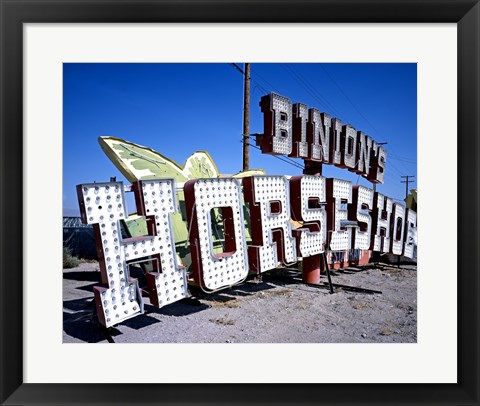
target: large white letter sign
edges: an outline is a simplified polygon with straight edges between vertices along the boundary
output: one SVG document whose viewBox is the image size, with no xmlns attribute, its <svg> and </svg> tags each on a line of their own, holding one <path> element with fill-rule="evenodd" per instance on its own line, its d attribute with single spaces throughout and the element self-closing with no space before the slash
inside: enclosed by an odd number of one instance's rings
<svg viewBox="0 0 480 406">
<path fill-rule="evenodd" d="M 404 239 L 404 232 L 405 210 L 405 206 L 394 202 L 393 206 L 392 221 L 391 227 L 392 231 L 391 244 L 391 253 L 397 255 L 402 255 L 403 251 Z"/>
<path fill-rule="evenodd" d="M 417 216 L 416 212 L 412 210 L 407 208 L 406 212 L 405 227 L 405 243 L 403 252 L 403 256 L 410 258 L 413 258 L 414 250 L 414 246 L 417 245 L 417 235 L 416 222 Z"/>
<path fill-rule="evenodd" d="M 195 281 L 205 290 L 212 291 L 231 286 L 244 280 L 249 273 L 246 240 L 244 230 L 244 222 L 240 183 L 237 179 L 229 178 L 189 180 L 184 187 L 187 218 L 189 226 L 189 235 L 193 269 Z M 224 240 L 224 249 L 222 253 L 215 254 L 213 245 L 212 226 L 212 209 L 220 209 L 222 216 Z"/>
<path fill-rule="evenodd" d="M 349 220 L 358 222 L 359 227 L 354 230 L 353 237 L 353 248 L 356 249 L 368 250 L 370 248 L 371 232 L 371 225 L 372 221 L 369 213 L 372 209 L 374 192 L 370 189 L 363 186 L 353 186 L 353 192 L 352 203 L 348 208 Z"/>
<path fill-rule="evenodd" d="M 177 268 L 170 223 L 168 219 L 160 227 L 152 226 L 154 230 L 158 230 L 158 234 L 133 238 L 123 239 L 121 231 L 120 221 L 126 218 L 123 187 L 122 182 L 112 182 L 77 185 L 77 191 L 82 219 L 84 223 L 93 224 L 95 234 L 97 242 L 97 248 L 102 279 L 106 287 L 94 287 L 94 293 L 99 321 L 107 327 L 117 324 L 127 319 L 143 313 L 143 302 L 139 289 L 137 281 L 129 277 L 127 261 L 153 257 L 157 256 L 159 264 L 162 268 L 162 275 L 147 276 L 147 280 L 154 278 L 157 282 L 154 296 L 150 290 L 150 298 L 152 303 L 160 307 L 186 297 L 187 291 L 185 272 Z M 173 187 L 173 181 L 148 181 L 153 185 L 151 192 L 158 193 L 159 204 L 155 203 L 151 207 L 164 215 L 164 207 L 167 213 L 173 211 L 174 202 Z M 172 254 L 168 254 L 168 244 L 172 245 L 169 250 L 173 252 L 174 259 L 171 263 L 170 258 Z M 175 270 L 173 274 L 168 272 L 172 266 Z M 172 201 L 168 203 L 171 197 Z"/>
<path fill-rule="evenodd" d="M 310 149 L 309 160 L 322 162 L 324 160 L 328 160 L 329 152 L 329 140 L 328 133 L 325 137 L 324 129 L 321 118 L 321 114 L 319 110 L 315 109 L 309 109 L 308 114 L 309 116 L 307 134 L 307 140 L 310 145 Z"/>
<path fill-rule="evenodd" d="M 153 305 L 160 307 L 182 299 L 188 296 L 188 291 L 185 268 L 179 265 L 176 254 L 171 215 L 177 211 L 177 204 L 175 192 L 175 181 L 171 179 L 153 179 L 133 183 L 138 214 L 146 217 L 149 237 L 137 237 L 133 239 L 133 243 L 126 244 L 126 261 L 147 256 L 152 256 L 155 272 L 147 272 L 147 281 L 150 300 Z"/>
<path fill-rule="evenodd" d="M 372 141 L 372 150 L 373 154 L 371 154 L 370 169 L 369 173 L 366 178 L 373 183 L 383 183 L 385 174 L 384 171 L 387 152 L 383 147 L 379 145 Z"/>
<path fill-rule="evenodd" d="M 97 310 L 98 319 L 104 326 L 109 327 L 139 314 L 143 313 L 143 301 L 139 289 L 137 280 L 129 278 L 119 221 L 126 218 L 123 187 L 121 182 L 113 183 L 100 183 L 77 185 L 77 192 L 81 216 L 83 224 L 93 224 L 97 245 L 97 251 L 102 280 L 107 287 L 94 286 L 94 293 Z"/>
<path fill-rule="evenodd" d="M 251 176 L 243 179 L 244 197 L 245 202 L 249 204 L 250 212 L 252 242 L 248 249 L 248 254 L 251 272 L 261 273 L 274 268 L 278 266 L 279 262 L 291 263 L 297 260 L 296 254 L 295 239 L 291 234 L 289 184 L 288 179 L 283 176 Z"/>
<path fill-rule="evenodd" d="M 293 114 L 292 123 L 292 153 L 288 156 L 295 158 L 308 158 L 308 153 L 309 149 L 307 141 L 307 130 L 308 112 L 308 108 L 305 104 L 299 103 L 295 103 L 292 108 L 292 116 Z"/>
<path fill-rule="evenodd" d="M 327 181 L 327 212 L 328 210 L 327 221 L 328 229 L 331 233 L 329 241 L 329 249 L 332 251 L 345 251 L 350 249 L 351 241 L 351 228 L 346 229 L 340 224 L 348 218 L 347 208 L 342 207 L 352 202 L 352 186 L 351 182 L 333 178 L 329 178 Z"/>
<path fill-rule="evenodd" d="M 257 145 L 260 145 L 262 153 L 273 154 L 280 154 L 287 155 L 292 152 L 292 104 L 289 98 L 273 93 L 262 97 L 260 102 L 261 110 L 264 114 L 264 134 L 261 136 L 257 136 Z"/>
<path fill-rule="evenodd" d="M 385 196 L 375 191 L 374 198 L 372 216 L 372 230 L 371 245 L 370 249 L 377 252 L 386 253 L 390 252 L 390 227 L 392 208 L 392 199 Z"/>
<path fill-rule="evenodd" d="M 321 167 L 318 163 L 327 163 L 359 174 L 373 183 L 383 183 L 386 158 L 387 154 L 385 149 L 379 144 L 349 124 L 343 125 L 339 118 L 335 118 L 314 108 L 309 109 L 305 104 L 299 103 L 292 104 L 290 99 L 271 92 L 270 94 L 262 97 L 260 102 L 261 110 L 264 115 L 264 134 L 256 134 L 256 142 L 263 153 L 288 155 L 293 158 L 303 158 L 305 162 L 304 174 L 314 174 L 321 173 Z"/>
<path fill-rule="evenodd" d="M 326 213 L 325 209 L 326 197 L 326 193 L 325 178 L 320 176 L 303 175 L 290 178 L 290 195 L 292 215 L 292 220 L 303 222 L 302 227 L 293 231 L 293 235 L 297 238 L 298 256 L 307 257 L 323 253 L 326 240 Z"/>
<path fill-rule="evenodd" d="M 368 175 L 370 166 L 371 151 L 372 147 L 372 139 L 361 131 L 358 131 L 357 145 L 356 164 L 354 168 L 354 172 L 363 175 Z"/>
<path fill-rule="evenodd" d="M 341 166 L 342 164 L 341 136 L 342 130 L 342 124 L 341 120 L 337 118 L 331 119 L 331 123 L 330 154 L 330 163 L 336 166 Z"/>
<path fill-rule="evenodd" d="M 341 145 L 342 151 L 342 162 L 341 166 L 350 169 L 348 170 L 353 170 L 356 164 L 356 160 L 357 138 L 357 130 L 348 124 L 342 127 Z"/>
</svg>

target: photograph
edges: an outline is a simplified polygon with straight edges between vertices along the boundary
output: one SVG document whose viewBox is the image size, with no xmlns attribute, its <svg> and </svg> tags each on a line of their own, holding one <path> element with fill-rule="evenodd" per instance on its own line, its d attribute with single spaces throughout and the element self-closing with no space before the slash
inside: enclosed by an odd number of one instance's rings
<svg viewBox="0 0 480 406">
<path fill-rule="evenodd" d="M 480 1 L 315 0 L 306 2 L 262 1 L 69 0 L 24 2 L 0 0 L 0 299 L 0 405 L 278 405 L 479 405 L 479 263 L 480 49 Z"/>
<path fill-rule="evenodd" d="M 227 63 L 63 63 L 63 343 L 417 343 L 417 63 L 261 63 L 233 62 Z"/>
</svg>

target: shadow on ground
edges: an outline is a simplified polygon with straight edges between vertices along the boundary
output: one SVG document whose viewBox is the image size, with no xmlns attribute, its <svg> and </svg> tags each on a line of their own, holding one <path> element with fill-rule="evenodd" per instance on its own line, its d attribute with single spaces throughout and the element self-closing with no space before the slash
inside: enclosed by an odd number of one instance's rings
<svg viewBox="0 0 480 406">
<path fill-rule="evenodd" d="M 94 312 L 94 300 L 89 298 L 83 299 L 68 300 L 63 302 L 64 309 L 63 316 L 63 328 L 66 334 L 85 342 L 92 343 L 96 343 L 104 341 L 112 342 L 111 337 L 122 333 L 114 328 L 106 329 L 100 325 Z"/>
<path fill-rule="evenodd" d="M 63 272 L 63 278 L 68 280 L 85 281 L 100 283 L 101 283 L 101 279 L 99 271 L 71 271 L 69 272 Z"/>
<path fill-rule="evenodd" d="M 239 298 L 253 296 L 260 292 L 265 292 L 280 287 L 295 285 L 301 282 L 301 273 L 285 269 L 276 269 L 275 271 L 263 273 L 261 278 L 250 278 L 241 284 L 213 293 L 204 292 L 197 286 L 190 286 L 191 297 L 182 300 L 161 308 L 156 307 L 149 304 L 149 299 L 145 297 L 145 314 L 129 319 L 119 324 L 135 330 L 139 330 L 161 322 L 155 315 L 174 316 L 179 317 L 188 316 L 205 310 L 215 306 L 220 303 L 226 304 Z M 104 328 L 98 321 L 96 316 L 93 296 L 88 298 L 68 300 L 68 293 L 65 293 L 63 320 L 65 333 L 77 339 L 85 342 L 94 343 L 105 341 L 114 342 L 114 337 L 124 333 L 116 328 Z M 84 283 L 74 289 L 92 292 L 94 286 L 101 284 L 99 271 L 68 271 L 63 274 L 65 279 Z M 146 286 L 146 278 L 141 268 L 131 268 L 131 276 L 137 279 L 140 286 Z"/>
</svg>

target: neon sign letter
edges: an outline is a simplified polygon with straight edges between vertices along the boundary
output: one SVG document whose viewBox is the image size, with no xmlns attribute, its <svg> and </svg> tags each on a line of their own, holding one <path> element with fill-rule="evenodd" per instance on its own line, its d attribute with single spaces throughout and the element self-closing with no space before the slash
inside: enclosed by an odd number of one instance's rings
<svg viewBox="0 0 480 406">
<path fill-rule="evenodd" d="M 244 195 L 245 202 L 249 204 L 250 210 L 252 237 L 252 244 L 248 248 L 248 253 L 251 271 L 261 273 L 274 268 L 281 262 L 286 263 L 293 263 L 296 259 L 295 239 L 291 235 L 289 187 L 288 179 L 283 176 L 251 176 L 243 179 Z"/>
<path fill-rule="evenodd" d="M 237 179 L 219 178 L 221 179 L 201 179 L 188 181 L 184 186 L 187 215 L 187 220 L 189 225 L 191 254 L 195 281 L 204 289 L 212 291 L 239 283 L 247 277 L 249 271 L 246 240 L 244 230 L 244 222 L 240 184 Z M 224 252 L 218 254 L 214 253 L 212 230 L 212 213 L 214 209 L 220 209 L 223 221 L 224 247 Z"/>
</svg>

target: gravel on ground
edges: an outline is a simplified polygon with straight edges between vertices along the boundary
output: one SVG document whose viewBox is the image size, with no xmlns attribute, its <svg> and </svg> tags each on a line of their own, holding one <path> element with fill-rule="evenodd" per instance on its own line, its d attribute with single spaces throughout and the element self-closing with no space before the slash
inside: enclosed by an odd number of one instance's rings
<svg viewBox="0 0 480 406">
<path fill-rule="evenodd" d="M 145 313 L 107 329 L 101 328 L 94 314 L 93 286 L 101 284 L 98 262 L 85 262 L 74 268 L 63 270 L 63 343 L 97 343 L 101 342 L 136 343 L 370 343 L 415 343 L 417 339 L 417 308 L 416 265 L 394 265 L 378 264 L 332 272 L 333 284 L 348 286 L 335 288 L 335 294 L 330 294 L 326 284 L 327 278 L 322 275 L 321 286 L 307 285 L 301 282 L 301 273 L 279 268 L 263 274 L 261 280 L 250 278 L 243 284 L 208 295 L 193 285 L 190 289 L 191 297 L 159 309 L 151 305 L 148 298 L 144 298 L 145 304 Z M 132 275 L 142 281 L 143 275 L 139 268 Z M 363 288 L 382 293 L 374 293 L 347 287 Z"/>
</svg>

